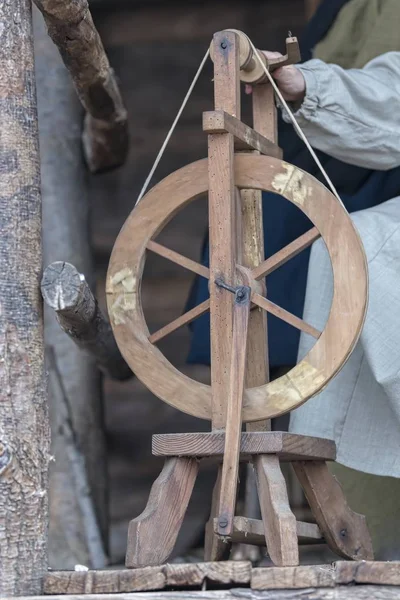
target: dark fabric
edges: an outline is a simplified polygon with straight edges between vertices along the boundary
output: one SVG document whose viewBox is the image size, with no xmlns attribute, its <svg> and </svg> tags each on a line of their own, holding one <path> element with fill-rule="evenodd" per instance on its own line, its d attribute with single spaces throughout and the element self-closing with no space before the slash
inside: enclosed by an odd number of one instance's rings
<svg viewBox="0 0 400 600">
<path fill-rule="evenodd" d="M 332 158 L 322 152 L 318 152 L 319 159 L 336 187 L 349 212 L 353 212 L 379 204 L 400 194 L 400 168 L 384 172 L 355 167 Z M 264 193 L 263 197 L 265 249 L 267 258 L 307 231 L 312 226 L 309 220 L 291 203 L 273 193 Z M 301 318 L 303 310 L 310 250 L 307 249 L 272 274 L 267 279 L 268 298 Z M 288 366 L 296 363 L 299 338 L 300 332 L 269 314 L 268 320 L 269 358 L 271 367 Z M 303 61 L 311 59 L 313 48 L 329 29 L 342 6 L 349 0 L 324 0 L 305 30 L 300 42 Z M 322 182 L 322 176 L 303 143 L 298 137 L 290 124 L 285 123 L 279 116 L 279 143 L 284 152 L 284 159 L 312 174 Z M 209 314 L 205 314 L 191 324 L 192 340 L 187 362 L 210 364 L 210 343 Z M 204 300 L 208 297 L 208 282 L 199 276 L 195 281 L 188 302 L 187 309 L 191 308 Z M 209 265 L 208 235 L 203 246 L 203 264 Z"/>
</svg>

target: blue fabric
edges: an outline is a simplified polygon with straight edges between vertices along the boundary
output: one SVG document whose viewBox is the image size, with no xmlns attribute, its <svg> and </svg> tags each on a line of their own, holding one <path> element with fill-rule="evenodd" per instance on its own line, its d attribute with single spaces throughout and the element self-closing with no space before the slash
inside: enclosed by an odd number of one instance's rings
<svg viewBox="0 0 400 600">
<path fill-rule="evenodd" d="M 322 152 L 318 152 L 319 159 L 336 187 L 348 211 L 353 212 L 379 204 L 400 194 L 400 168 L 385 172 L 366 169 L 353 166 L 332 158 Z M 263 197 L 265 249 L 267 258 L 311 228 L 312 224 L 294 205 L 277 195 L 264 192 Z M 309 248 L 267 277 L 268 298 L 301 318 L 303 311 L 310 249 Z M 282 321 L 268 314 L 269 359 L 271 368 L 296 364 L 300 332 Z M 312 59 L 312 50 L 315 45 L 328 31 L 340 9 L 348 0 L 324 0 L 304 32 L 300 43 L 303 61 Z M 279 118 L 279 143 L 284 152 L 284 160 L 301 168 L 322 180 L 318 169 L 303 143 L 295 133 L 291 125 Z M 209 314 L 205 314 L 191 324 L 192 338 L 188 359 L 189 363 L 210 364 L 210 323 Z M 195 281 L 187 305 L 187 310 L 208 298 L 208 282 L 199 276 Z M 208 235 L 206 236 L 202 259 L 204 265 L 209 265 Z"/>
</svg>

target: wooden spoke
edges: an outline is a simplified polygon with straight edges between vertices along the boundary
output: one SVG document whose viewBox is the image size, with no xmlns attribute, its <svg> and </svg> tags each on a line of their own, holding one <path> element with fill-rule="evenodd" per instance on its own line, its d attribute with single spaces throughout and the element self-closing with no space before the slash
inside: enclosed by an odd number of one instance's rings
<svg viewBox="0 0 400 600">
<path fill-rule="evenodd" d="M 296 328 L 312 336 L 317 339 L 321 336 L 321 332 L 303 320 L 297 317 L 291 313 L 255 292 L 252 293 L 252 302 L 261 308 L 272 314 Z"/>
<path fill-rule="evenodd" d="M 148 339 L 153 344 L 159 341 L 171 333 L 184 325 L 189 323 L 194 320 L 201 315 L 205 313 L 209 309 L 210 305 L 210 301 L 208 298 L 207 300 L 198 305 L 189 311 L 185 313 L 167 325 L 163 327 L 156 332 L 150 335 Z"/>
<path fill-rule="evenodd" d="M 206 267 L 164 246 L 152 240 L 147 243 L 147 249 L 199 275 L 207 279 L 209 278 L 209 269 Z"/>
<path fill-rule="evenodd" d="M 257 280 L 261 279 L 271 273 L 301 252 L 303 250 L 311 245 L 316 240 L 320 237 L 320 234 L 316 227 L 314 227 L 286 246 L 269 258 L 264 261 L 252 271 L 252 276 Z"/>
</svg>

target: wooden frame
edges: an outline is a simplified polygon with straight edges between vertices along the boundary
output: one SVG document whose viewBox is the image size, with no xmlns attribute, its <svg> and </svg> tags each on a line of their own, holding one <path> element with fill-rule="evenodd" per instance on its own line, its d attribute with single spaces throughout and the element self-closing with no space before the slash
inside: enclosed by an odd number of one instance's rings
<svg viewBox="0 0 400 600">
<path fill-rule="evenodd" d="M 318 525 L 317 539 L 324 538 L 335 553 L 351 559 L 370 559 L 374 555 L 364 517 L 350 510 L 340 487 L 327 468 L 325 461 L 336 457 L 333 441 L 268 432 L 268 419 L 298 407 L 323 388 L 345 363 L 358 339 L 365 316 L 367 300 L 367 274 L 366 261 L 360 239 L 343 205 L 312 176 L 281 160 L 276 141 L 276 113 L 272 91 L 266 85 L 254 94 L 254 123 L 265 124 L 261 133 L 240 122 L 239 80 L 263 80 L 246 35 L 228 29 L 214 35 L 211 54 L 214 64 L 215 111 L 204 114 L 203 125 L 208 135 L 208 160 L 198 161 L 168 176 L 148 193 L 130 215 L 114 246 L 107 276 L 107 299 L 112 326 L 122 355 L 141 381 L 162 400 L 191 415 L 211 420 L 211 434 L 187 434 L 153 437 L 155 454 L 166 456 L 165 467 L 153 485 L 145 511 L 130 522 L 126 566 L 136 568 L 162 564 L 168 559 L 180 529 L 197 475 L 199 457 L 214 457 L 222 461 L 214 491 L 210 518 L 206 532 L 206 560 L 221 560 L 228 541 L 264 541 L 274 565 L 295 566 L 299 563 L 298 536 L 307 524 L 297 522 L 290 508 L 285 481 L 280 468 L 280 457 L 290 460 L 302 485 Z M 267 299 L 265 284 L 259 280 L 312 243 L 320 234 L 331 258 L 334 281 L 334 292 L 329 318 L 322 332 Z M 140 286 L 147 249 L 209 279 L 210 299 L 151 335 L 147 329 L 141 305 Z M 209 308 L 211 327 L 211 386 L 200 384 L 179 373 L 153 344 Z M 155 237 L 180 208 L 208 191 L 209 204 L 210 267 L 204 267 L 156 243 Z M 261 190 L 276 192 L 297 206 L 315 224 L 315 228 L 264 262 L 261 195 Z M 304 359 L 283 377 L 269 383 L 266 315 L 268 311 L 314 337 L 317 341 Z M 235 516 L 239 461 L 248 458 L 254 469 L 263 521 Z M 242 422 L 259 422 L 242 434 Z M 281 64 L 290 62 L 290 51 Z M 235 147 L 251 153 L 235 153 Z M 315 531 L 308 536 L 315 539 Z"/>
</svg>

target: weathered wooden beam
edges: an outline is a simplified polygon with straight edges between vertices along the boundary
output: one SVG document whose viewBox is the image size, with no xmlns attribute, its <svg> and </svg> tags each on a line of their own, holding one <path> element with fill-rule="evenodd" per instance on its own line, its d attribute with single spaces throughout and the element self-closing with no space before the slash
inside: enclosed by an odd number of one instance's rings
<svg viewBox="0 0 400 600">
<path fill-rule="evenodd" d="M 42 294 L 46 303 L 56 311 L 58 321 L 61 327 L 76 344 L 95 358 L 100 369 L 114 379 L 123 380 L 132 377 L 132 372 L 120 353 L 113 334 L 110 324 L 103 314 L 83 275 L 82 276 L 72 264 L 59 261 L 55 261 L 44 270 L 41 286 Z"/>
<path fill-rule="evenodd" d="M 208 111 L 203 113 L 203 131 L 209 134 L 216 134 L 229 133 L 233 135 L 235 139 L 235 150 L 254 150 L 258 151 L 262 154 L 272 156 L 278 158 L 282 158 L 282 150 L 274 143 L 250 127 L 246 125 L 238 119 L 227 113 L 222 110 L 216 110 L 214 111 Z"/>
<path fill-rule="evenodd" d="M 123 164 L 127 156 L 129 143 L 127 114 L 114 73 L 111 68 L 99 35 L 94 25 L 87 0 L 34 0 L 36 5 L 42 13 L 47 25 L 49 35 L 58 48 L 71 76 L 78 95 L 86 111 L 85 126 L 83 136 L 83 146 L 86 160 L 90 170 L 95 173 L 118 167 Z"/>
<path fill-rule="evenodd" d="M 37 109 L 34 64 L 31 0 L 16 0 L 0 3 L 0 229 L 0 513 L 0 597 L 40 593 L 42 577 L 47 570 L 48 482 L 48 470 L 50 439 L 44 361 L 43 321 L 39 284 L 42 261 L 40 171 Z"/>
</svg>

